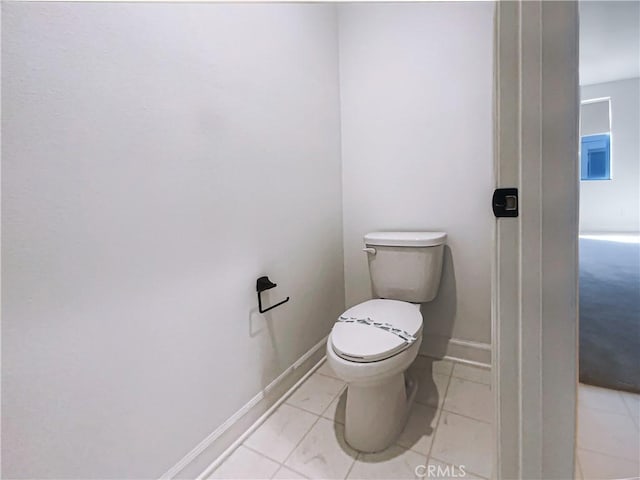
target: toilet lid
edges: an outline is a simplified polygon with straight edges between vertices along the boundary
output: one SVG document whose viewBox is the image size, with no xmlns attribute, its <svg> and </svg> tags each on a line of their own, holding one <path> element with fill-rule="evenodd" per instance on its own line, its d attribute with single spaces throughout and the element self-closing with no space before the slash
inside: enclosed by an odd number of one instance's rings
<svg viewBox="0 0 640 480">
<path fill-rule="evenodd" d="M 345 359 L 356 362 L 373 362 L 388 358 L 406 349 L 419 337 L 422 327 L 422 317 L 418 305 L 396 300 L 374 299 L 359 304 L 349 309 L 342 314 L 334 326 L 331 333 L 331 340 L 333 349 L 337 355 Z"/>
</svg>

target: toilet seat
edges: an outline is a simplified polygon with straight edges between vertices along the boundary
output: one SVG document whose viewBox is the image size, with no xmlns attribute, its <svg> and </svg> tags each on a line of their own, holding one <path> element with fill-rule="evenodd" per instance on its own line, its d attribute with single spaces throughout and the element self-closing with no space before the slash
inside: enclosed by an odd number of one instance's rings
<svg viewBox="0 0 640 480">
<path fill-rule="evenodd" d="M 374 299 L 362 303 L 350 308 L 342 314 L 334 326 L 330 336 L 332 349 L 338 356 L 346 360 L 358 363 L 366 363 L 380 361 L 394 356 L 410 347 L 420 336 L 422 328 L 422 316 L 419 309 L 419 305 L 396 300 Z"/>
</svg>

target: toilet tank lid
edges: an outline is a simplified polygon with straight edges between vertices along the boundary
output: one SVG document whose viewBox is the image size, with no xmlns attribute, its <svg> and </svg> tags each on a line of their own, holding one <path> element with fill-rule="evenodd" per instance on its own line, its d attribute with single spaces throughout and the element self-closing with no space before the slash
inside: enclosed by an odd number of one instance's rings
<svg viewBox="0 0 640 480">
<path fill-rule="evenodd" d="M 429 232 L 424 231 L 420 232 L 375 232 L 367 233 L 364 238 L 365 244 L 369 245 L 390 246 L 421 247 L 437 246 L 445 243 L 447 235 L 446 232 L 435 231 Z"/>
</svg>

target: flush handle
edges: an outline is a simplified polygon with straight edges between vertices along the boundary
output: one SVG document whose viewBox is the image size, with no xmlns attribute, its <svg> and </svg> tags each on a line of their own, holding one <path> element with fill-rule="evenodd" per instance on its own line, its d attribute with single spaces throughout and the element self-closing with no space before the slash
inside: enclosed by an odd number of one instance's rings
<svg viewBox="0 0 640 480">
<path fill-rule="evenodd" d="M 375 248 L 367 247 L 365 248 L 363 248 L 362 251 L 366 252 L 366 253 L 374 255 L 376 254 L 376 250 Z"/>
</svg>

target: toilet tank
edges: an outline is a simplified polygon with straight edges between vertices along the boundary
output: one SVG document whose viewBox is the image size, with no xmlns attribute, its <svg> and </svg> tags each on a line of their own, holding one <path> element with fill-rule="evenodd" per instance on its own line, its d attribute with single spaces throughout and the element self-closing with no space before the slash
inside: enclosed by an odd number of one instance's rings
<svg viewBox="0 0 640 480">
<path fill-rule="evenodd" d="M 446 236 L 446 232 L 373 232 L 365 235 L 364 239 L 374 295 L 379 298 L 399 300 L 414 303 L 421 303 L 428 302 L 434 299 L 438 291 L 442 271 L 443 253 Z"/>
</svg>

